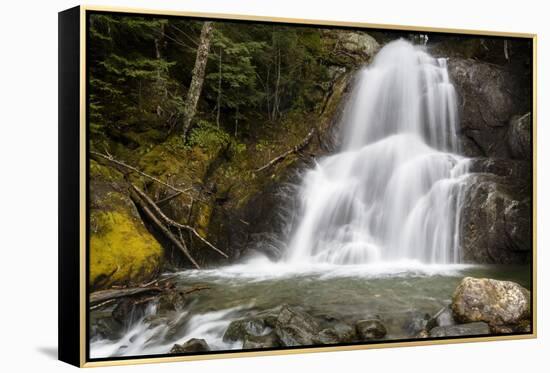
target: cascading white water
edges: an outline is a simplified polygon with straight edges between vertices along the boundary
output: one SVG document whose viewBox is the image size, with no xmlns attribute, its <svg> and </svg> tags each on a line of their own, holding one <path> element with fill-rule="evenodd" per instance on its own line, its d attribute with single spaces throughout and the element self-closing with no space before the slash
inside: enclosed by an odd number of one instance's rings
<svg viewBox="0 0 550 373">
<path fill-rule="evenodd" d="M 457 106 L 455 90 L 449 79 L 445 59 L 434 59 L 423 48 L 402 40 L 397 40 L 386 45 L 376 56 L 372 64 L 359 72 L 358 80 L 346 108 L 342 125 L 343 134 L 341 151 L 320 161 L 315 168 L 305 173 L 299 192 L 300 208 L 286 254 L 286 262 L 295 263 L 361 264 L 382 261 L 416 260 L 425 263 L 460 263 L 459 217 L 464 174 L 467 170 L 467 159 L 459 156 L 456 132 L 457 120 Z"/>
</svg>

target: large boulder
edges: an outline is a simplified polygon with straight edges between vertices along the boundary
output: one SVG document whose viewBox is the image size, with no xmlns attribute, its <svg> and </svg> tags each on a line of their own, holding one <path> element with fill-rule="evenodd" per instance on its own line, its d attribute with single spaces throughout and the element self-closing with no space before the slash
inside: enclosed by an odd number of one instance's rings
<svg viewBox="0 0 550 373">
<path fill-rule="evenodd" d="M 466 277 L 459 284 L 454 293 L 452 303 L 452 309 L 455 320 L 462 323 L 479 322 L 479 321 L 488 323 L 491 327 L 495 328 L 506 326 L 513 328 L 520 325 L 523 327 L 524 323 L 530 319 L 531 315 L 531 307 L 530 292 L 517 283 L 506 281 L 500 281 L 491 279 Z"/>
<path fill-rule="evenodd" d="M 429 332 L 429 337 L 433 338 L 465 336 L 486 335 L 490 334 L 491 331 L 488 324 L 484 322 L 472 322 L 474 323 L 461 324 L 457 325 L 445 326 L 439 326 L 432 328 Z"/>
<path fill-rule="evenodd" d="M 486 173 L 479 173 L 470 175 L 465 188 L 462 203 L 461 224 L 463 255 L 463 261 L 477 263 L 490 263 L 515 264 L 528 262 L 532 246 L 531 223 L 531 201 L 529 197 L 529 186 L 524 183 L 518 183 L 516 178 L 504 177 Z"/>
<path fill-rule="evenodd" d="M 125 285 L 136 284 L 148 281 L 155 277 L 161 269 L 163 255 L 163 250 L 160 244 L 146 228 L 134 204 L 128 196 L 127 185 L 124 181 L 121 173 L 91 159 L 90 164 L 90 237 L 90 287 L 94 290 L 109 287 L 113 285 Z"/>
<path fill-rule="evenodd" d="M 344 32 L 340 31 L 336 32 L 333 30 L 325 30 L 323 33 L 323 42 L 325 50 L 330 51 L 328 63 L 334 66 L 339 66 L 347 69 L 363 65 L 369 62 L 380 48 L 380 46 L 376 39 L 366 32 L 362 31 L 354 31 L 350 30 Z"/>
<path fill-rule="evenodd" d="M 457 57 L 450 57 L 448 63 L 449 75 L 456 88 L 459 104 L 460 127 L 459 132 L 465 154 L 469 156 L 479 156 L 509 158 L 511 156 L 508 141 L 509 132 L 508 127 L 511 118 L 519 113 L 524 113 L 530 110 L 529 90 L 530 86 L 524 76 L 514 73 L 515 70 L 507 69 L 502 66 L 481 62 L 477 60 Z"/>
</svg>

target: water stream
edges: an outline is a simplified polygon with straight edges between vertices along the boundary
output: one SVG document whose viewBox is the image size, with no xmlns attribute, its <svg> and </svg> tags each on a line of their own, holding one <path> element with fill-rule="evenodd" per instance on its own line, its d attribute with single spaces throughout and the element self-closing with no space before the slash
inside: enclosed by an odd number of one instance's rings
<svg viewBox="0 0 550 373">
<path fill-rule="evenodd" d="M 457 263 L 461 261 L 459 227 L 461 191 L 465 182 L 468 160 L 458 155 L 456 130 L 457 124 L 457 107 L 455 90 L 449 80 L 445 59 L 434 59 L 420 48 L 400 39 L 388 44 L 377 55 L 371 65 L 359 72 L 358 81 L 347 107 L 342 127 L 343 137 L 341 151 L 318 162 L 316 168 L 306 173 L 299 191 L 301 204 L 298 221 L 285 258 L 290 262 L 321 262 L 339 264 L 359 264 L 377 261 L 418 260 L 424 263 Z"/>
</svg>

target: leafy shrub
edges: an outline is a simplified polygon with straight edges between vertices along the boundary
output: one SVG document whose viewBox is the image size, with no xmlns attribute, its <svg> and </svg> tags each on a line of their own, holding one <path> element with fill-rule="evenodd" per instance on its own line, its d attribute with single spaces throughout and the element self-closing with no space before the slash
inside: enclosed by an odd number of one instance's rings
<svg viewBox="0 0 550 373">
<path fill-rule="evenodd" d="M 205 149 L 211 150 L 215 150 L 228 145 L 230 141 L 230 135 L 222 129 L 208 122 L 209 121 L 199 120 L 197 125 L 192 130 L 189 137 L 189 146 L 198 146 Z"/>
</svg>

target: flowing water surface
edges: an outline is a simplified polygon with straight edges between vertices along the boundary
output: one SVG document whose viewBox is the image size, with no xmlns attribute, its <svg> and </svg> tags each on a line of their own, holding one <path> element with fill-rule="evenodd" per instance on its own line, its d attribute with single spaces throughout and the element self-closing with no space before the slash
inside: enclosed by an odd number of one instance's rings
<svg viewBox="0 0 550 373">
<path fill-rule="evenodd" d="M 266 259 L 256 259 L 246 264 L 210 270 L 196 270 L 180 272 L 176 280 L 178 286 L 184 289 L 197 285 L 206 285 L 210 288 L 191 295 L 184 311 L 167 315 L 158 315 L 155 303 L 149 306 L 144 316 L 129 324 L 122 338 L 111 339 L 95 337 L 91 341 L 91 357 L 161 354 L 166 354 L 175 343 L 181 344 L 192 338 L 204 338 L 213 350 L 242 349 L 242 342 L 229 343 L 223 342 L 223 335 L 231 321 L 250 316 L 285 304 L 302 306 L 312 315 L 318 317 L 331 317 L 349 323 L 365 318 L 380 317 L 388 330 L 386 340 L 392 340 L 415 337 L 415 323 L 428 315 L 432 315 L 450 303 L 453 291 L 463 276 L 486 277 L 517 282 L 530 289 L 529 269 L 523 266 L 423 265 L 417 262 L 406 262 L 389 264 L 345 266 L 337 265 L 319 265 L 306 268 L 272 263 Z"/>
</svg>

